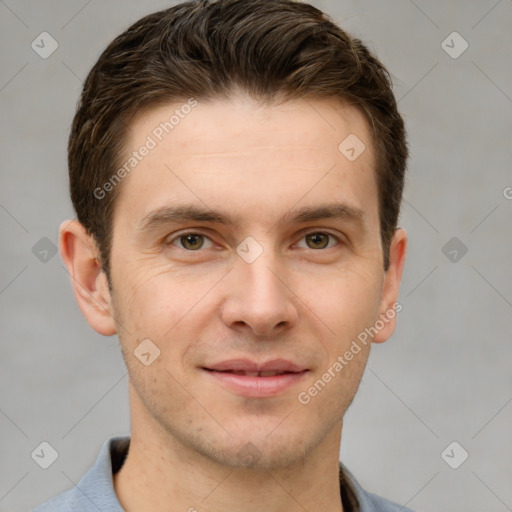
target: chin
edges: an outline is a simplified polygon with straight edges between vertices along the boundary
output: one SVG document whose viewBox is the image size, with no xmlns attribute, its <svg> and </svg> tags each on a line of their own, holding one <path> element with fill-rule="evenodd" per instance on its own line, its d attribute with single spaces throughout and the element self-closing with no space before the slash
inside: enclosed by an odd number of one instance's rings
<svg viewBox="0 0 512 512">
<path fill-rule="evenodd" d="M 199 451 L 204 455 L 220 465 L 235 469 L 248 469 L 265 471 L 282 469 L 302 462 L 315 443 L 305 441 L 304 436 L 297 433 L 295 437 L 288 432 L 282 432 L 280 436 L 273 437 L 272 428 L 266 434 L 259 436 L 254 435 L 254 431 L 244 433 L 226 440 L 227 445 L 223 448 L 220 443 L 210 443 L 203 445 Z"/>
</svg>

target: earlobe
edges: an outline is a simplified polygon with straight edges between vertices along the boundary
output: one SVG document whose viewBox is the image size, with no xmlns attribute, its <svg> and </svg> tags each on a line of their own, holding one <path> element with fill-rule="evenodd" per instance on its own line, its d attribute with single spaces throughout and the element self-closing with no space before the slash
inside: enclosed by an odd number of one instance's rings
<svg viewBox="0 0 512 512">
<path fill-rule="evenodd" d="M 71 282 L 77 302 L 84 316 L 93 329 L 104 336 L 111 336 L 117 332 L 113 317 L 111 298 L 106 278 L 99 261 L 99 252 L 93 239 L 78 220 L 73 219 L 62 223 L 59 230 L 59 248 L 61 256 L 67 268 L 71 278 Z"/>
<path fill-rule="evenodd" d="M 382 292 L 377 326 L 382 328 L 378 330 L 373 339 L 374 343 L 381 343 L 387 340 L 393 334 L 396 324 L 396 318 L 398 313 L 402 308 L 398 301 L 398 296 L 407 249 L 407 234 L 403 228 L 397 228 L 394 234 L 390 245 L 389 256 L 389 266 L 385 274 Z"/>
</svg>

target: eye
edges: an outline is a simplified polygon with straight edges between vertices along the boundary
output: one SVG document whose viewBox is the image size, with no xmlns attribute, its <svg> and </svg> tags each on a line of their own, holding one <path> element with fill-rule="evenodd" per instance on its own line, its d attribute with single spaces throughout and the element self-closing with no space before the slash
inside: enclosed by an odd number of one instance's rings
<svg viewBox="0 0 512 512">
<path fill-rule="evenodd" d="M 166 245 L 176 245 L 175 242 L 178 242 L 180 247 L 189 251 L 196 251 L 204 247 L 205 240 L 207 240 L 211 243 L 210 239 L 204 235 L 196 232 L 187 232 L 180 235 L 172 239 L 168 242 L 166 242 Z"/>
<path fill-rule="evenodd" d="M 167 246 L 173 245 L 191 252 L 198 251 L 201 249 L 207 249 L 213 247 L 213 242 L 207 236 L 197 232 L 185 232 L 171 239 L 164 244 Z M 330 243 L 334 241 L 344 246 L 344 242 L 339 237 L 327 232 L 317 231 L 313 231 L 302 236 L 302 240 L 306 240 L 307 246 L 302 248 L 315 250 L 332 248 L 335 244 Z M 205 241 L 210 244 L 205 246 Z"/>
<path fill-rule="evenodd" d="M 326 232 L 315 231 L 313 232 L 306 233 L 303 237 L 308 245 L 309 246 L 305 248 L 316 250 L 321 249 L 331 248 L 333 246 L 328 247 L 329 243 L 329 238 L 334 240 L 338 242 L 338 244 L 342 244 L 341 240 L 336 236 L 330 233 Z"/>
</svg>

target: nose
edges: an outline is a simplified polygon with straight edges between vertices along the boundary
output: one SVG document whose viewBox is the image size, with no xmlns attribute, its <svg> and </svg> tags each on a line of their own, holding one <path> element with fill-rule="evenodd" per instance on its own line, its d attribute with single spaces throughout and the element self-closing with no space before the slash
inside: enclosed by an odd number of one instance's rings
<svg viewBox="0 0 512 512">
<path fill-rule="evenodd" d="M 222 309 L 222 317 L 224 324 L 233 329 L 251 329 L 254 335 L 263 336 L 274 335 L 292 327 L 298 320 L 297 298 L 287 282 L 286 273 L 282 265 L 278 265 L 270 250 L 266 250 L 254 261 L 250 264 L 242 258 L 237 258 L 225 284 L 226 288 L 226 296 Z"/>
</svg>

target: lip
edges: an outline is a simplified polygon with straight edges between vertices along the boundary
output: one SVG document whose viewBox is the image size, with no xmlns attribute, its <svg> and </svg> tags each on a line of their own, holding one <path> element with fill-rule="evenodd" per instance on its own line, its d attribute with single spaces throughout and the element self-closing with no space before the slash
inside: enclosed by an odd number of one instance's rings
<svg viewBox="0 0 512 512">
<path fill-rule="evenodd" d="M 302 372 L 308 369 L 304 367 L 285 359 L 279 358 L 260 363 L 246 359 L 231 359 L 203 367 L 209 370 L 226 371 L 230 370 L 239 371 L 247 371 L 256 372 L 269 371 Z"/>
<path fill-rule="evenodd" d="M 304 379 L 309 370 L 301 365 L 285 359 L 280 358 L 262 362 L 258 362 L 247 359 L 232 359 L 208 365 L 202 368 L 206 375 L 215 382 L 225 388 L 241 396 L 257 398 L 272 397 L 284 392 Z M 287 372 L 280 375 L 270 376 L 252 376 L 229 373 L 230 370 L 235 371 L 258 372 L 274 371 Z"/>
<path fill-rule="evenodd" d="M 305 370 L 298 372 L 292 372 L 274 376 L 266 377 L 241 375 L 230 373 L 226 371 L 218 371 L 202 368 L 202 371 L 211 379 L 223 387 L 241 396 L 256 398 L 262 398 L 275 396 L 289 389 L 303 380 L 310 370 Z"/>
</svg>

